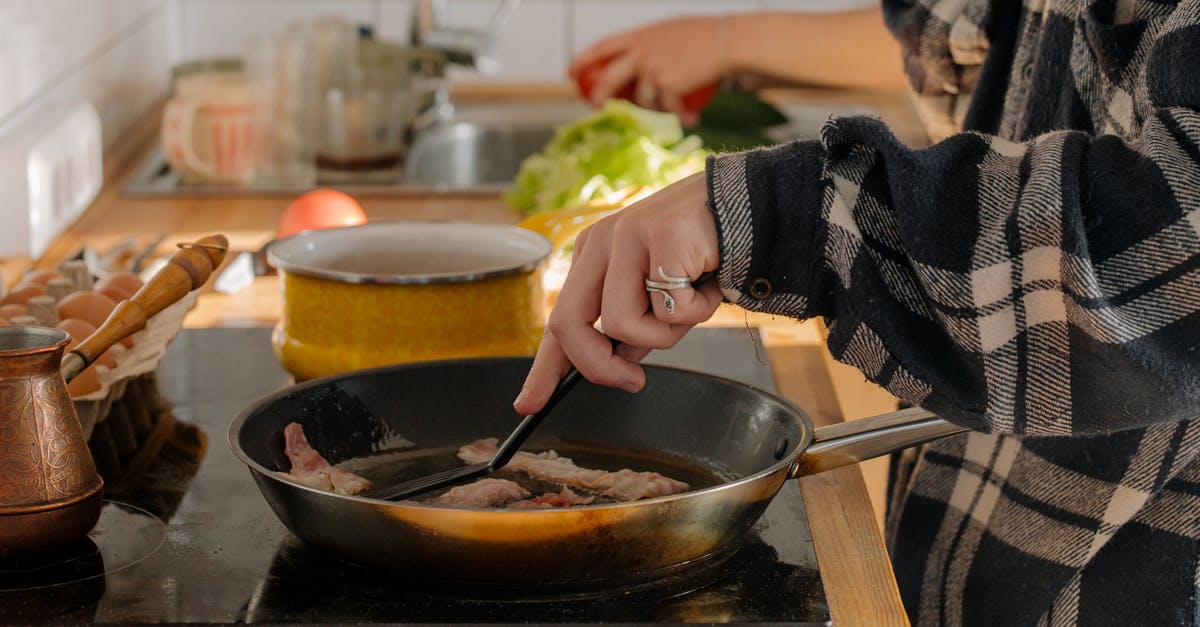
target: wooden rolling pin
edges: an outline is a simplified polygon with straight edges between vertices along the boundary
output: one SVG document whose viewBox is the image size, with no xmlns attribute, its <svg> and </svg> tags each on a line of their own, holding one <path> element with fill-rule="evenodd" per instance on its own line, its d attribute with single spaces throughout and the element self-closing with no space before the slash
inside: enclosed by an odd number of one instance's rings
<svg viewBox="0 0 1200 627">
<path fill-rule="evenodd" d="M 224 235 L 209 235 L 190 244 L 180 244 L 180 251 L 174 254 L 165 266 L 161 269 L 129 299 L 119 303 L 99 329 L 63 357 L 60 368 L 65 381 L 69 382 L 111 346 L 145 327 L 148 319 L 179 300 L 189 292 L 202 286 L 222 262 L 228 250 L 228 242 Z"/>
</svg>

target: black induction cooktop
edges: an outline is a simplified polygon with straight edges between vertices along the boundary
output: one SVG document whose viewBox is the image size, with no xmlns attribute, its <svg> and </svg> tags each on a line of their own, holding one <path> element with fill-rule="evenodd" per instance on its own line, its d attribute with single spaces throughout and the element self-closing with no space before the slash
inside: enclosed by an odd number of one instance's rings
<svg viewBox="0 0 1200 627">
<path fill-rule="evenodd" d="M 137 484 L 106 500 L 100 521 L 86 540 L 51 552 L 0 562 L 0 622 L 49 622 L 148 623 L 303 622 L 474 623 L 709 622 L 827 624 L 830 619 L 803 506 L 795 481 L 786 484 L 754 529 L 729 554 L 690 571 L 634 588 L 552 590 L 434 583 L 360 567 L 304 544 L 279 522 L 224 439 L 229 422 L 252 401 L 291 382 L 272 355 L 268 328 L 186 330 L 174 341 L 156 376 L 161 391 L 173 404 L 179 438 L 198 446 L 167 447 Z M 650 362 L 683 366 L 774 389 L 769 365 L 746 330 L 700 329 L 673 350 L 654 353 Z"/>
</svg>

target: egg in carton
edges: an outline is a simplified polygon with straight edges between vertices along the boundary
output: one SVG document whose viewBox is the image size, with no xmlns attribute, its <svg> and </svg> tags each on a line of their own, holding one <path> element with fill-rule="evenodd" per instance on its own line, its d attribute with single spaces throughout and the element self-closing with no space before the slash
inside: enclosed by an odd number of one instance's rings
<svg viewBox="0 0 1200 627">
<path fill-rule="evenodd" d="M 120 402 L 123 396 L 130 387 L 130 382 L 141 377 L 152 376 L 162 359 L 170 342 L 182 329 L 185 316 L 196 305 L 197 292 L 191 292 L 147 321 L 146 327 L 132 336 L 133 344 L 129 349 L 119 344 L 108 350 L 115 351 L 116 366 L 110 369 L 102 367 L 98 370 L 99 388 L 89 393 L 72 397 L 86 437 L 90 439 L 93 427 L 107 418 L 114 403 Z"/>
<path fill-rule="evenodd" d="M 0 300 L 0 324 L 52 326 L 66 331 L 73 339 L 67 350 L 92 333 L 102 324 L 119 301 L 130 298 L 143 285 L 141 278 L 127 272 L 115 272 L 95 283 L 84 262 L 70 261 L 57 270 L 44 269 L 31 271 Z M 195 306 L 197 294 L 193 291 L 148 320 L 145 328 L 110 349 L 71 383 L 69 389 L 86 439 L 90 439 L 95 425 L 104 421 L 115 404 L 120 402 L 130 387 L 129 383 L 138 377 L 152 377 L 170 341 L 181 331 L 186 313 Z"/>
</svg>

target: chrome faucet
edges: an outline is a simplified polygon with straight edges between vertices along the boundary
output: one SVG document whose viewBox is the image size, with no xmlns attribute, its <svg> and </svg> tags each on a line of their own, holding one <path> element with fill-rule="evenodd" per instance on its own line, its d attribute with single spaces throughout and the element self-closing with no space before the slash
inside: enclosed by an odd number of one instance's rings
<svg viewBox="0 0 1200 627">
<path fill-rule="evenodd" d="M 447 0 L 417 0 L 412 3 L 413 9 L 410 38 L 412 45 L 438 51 L 445 55 L 449 62 L 471 68 L 483 74 L 494 74 L 500 66 L 496 51 L 499 34 L 505 27 L 520 4 L 520 0 L 503 0 L 491 17 L 486 28 L 482 30 L 450 27 L 446 22 Z"/>
</svg>

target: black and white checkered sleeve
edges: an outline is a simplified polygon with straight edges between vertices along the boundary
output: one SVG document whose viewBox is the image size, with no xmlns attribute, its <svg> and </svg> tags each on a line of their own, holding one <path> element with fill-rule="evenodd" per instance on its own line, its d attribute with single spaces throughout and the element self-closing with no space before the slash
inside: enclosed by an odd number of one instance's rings
<svg viewBox="0 0 1200 627">
<path fill-rule="evenodd" d="M 1138 142 L 1077 132 L 1053 132 L 1020 144 L 974 133 L 958 134 L 923 151 L 906 148 L 877 119 L 845 118 L 828 122 L 820 140 L 713 158 L 708 167 L 710 201 L 721 240 L 720 282 L 728 299 L 746 308 L 798 317 L 825 316 L 829 322 L 831 351 L 895 394 L 972 428 L 1035 435 L 1098 433 L 1200 416 L 1200 116 L 1193 107 L 1172 107 L 1145 121 Z"/>
</svg>

